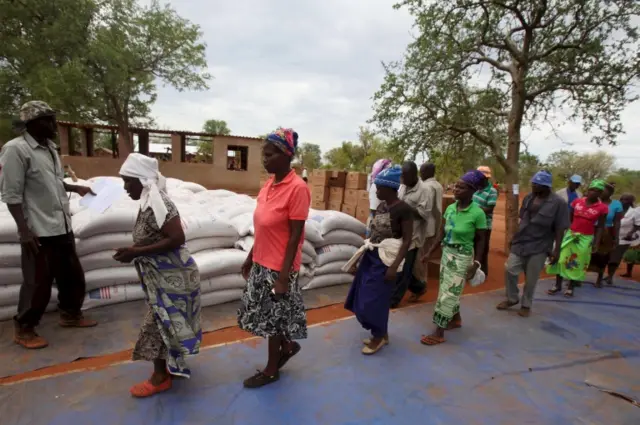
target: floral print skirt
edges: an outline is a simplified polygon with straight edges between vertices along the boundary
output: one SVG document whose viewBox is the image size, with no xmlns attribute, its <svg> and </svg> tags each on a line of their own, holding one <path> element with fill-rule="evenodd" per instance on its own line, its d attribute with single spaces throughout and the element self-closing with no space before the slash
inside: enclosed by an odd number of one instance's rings
<svg viewBox="0 0 640 425">
<path fill-rule="evenodd" d="M 247 284 L 241 299 L 241 306 L 238 310 L 237 315 L 238 324 L 240 328 L 257 336 L 265 338 L 283 335 L 289 340 L 307 338 L 307 324 L 305 308 L 300 287 L 298 283 L 298 272 L 292 272 L 289 276 L 289 292 L 279 300 L 275 299 L 272 289 L 279 276 L 280 272 L 269 269 L 261 265 L 254 263 L 250 272 Z"/>
<path fill-rule="evenodd" d="M 590 264 L 594 235 L 584 235 L 567 229 L 561 245 L 559 259 L 556 264 L 547 266 L 547 274 L 559 275 L 563 278 L 568 280 L 581 282 L 585 280 L 587 270 Z"/>
</svg>

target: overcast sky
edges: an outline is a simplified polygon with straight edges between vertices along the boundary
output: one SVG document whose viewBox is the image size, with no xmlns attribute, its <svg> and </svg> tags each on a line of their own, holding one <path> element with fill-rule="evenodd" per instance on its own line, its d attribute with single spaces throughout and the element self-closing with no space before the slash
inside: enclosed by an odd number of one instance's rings
<svg viewBox="0 0 640 425">
<path fill-rule="evenodd" d="M 248 136 L 263 134 L 281 125 L 296 128 L 302 140 L 319 144 L 324 152 L 346 140 L 356 139 L 359 125 L 364 125 L 372 114 L 372 96 L 383 80 L 381 62 L 400 59 L 410 38 L 412 19 L 405 10 L 393 10 L 393 0 L 308 0 L 304 1 L 284 0 L 173 0 L 172 5 L 180 15 L 201 26 L 206 44 L 209 69 L 215 78 L 206 92 L 178 92 L 170 88 L 161 88 L 153 112 L 159 128 L 198 131 L 207 119 L 224 119 L 234 134 Z M 564 148 L 579 151 L 594 151 L 599 148 L 589 142 L 589 135 L 583 133 L 579 124 L 565 124 L 558 118 L 558 137 L 548 128 L 538 131 L 524 130 L 523 135 L 531 152 L 545 158 L 551 152 Z M 628 107 L 622 117 L 627 134 L 611 152 L 616 156 L 618 167 L 640 169 L 640 102 Z"/>
</svg>

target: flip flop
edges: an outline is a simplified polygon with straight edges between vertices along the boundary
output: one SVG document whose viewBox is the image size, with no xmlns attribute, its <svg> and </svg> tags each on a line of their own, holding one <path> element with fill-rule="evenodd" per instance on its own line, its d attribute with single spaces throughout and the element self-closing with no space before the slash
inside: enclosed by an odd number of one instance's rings
<svg viewBox="0 0 640 425">
<path fill-rule="evenodd" d="M 559 288 L 554 287 L 553 289 L 547 290 L 547 294 L 550 295 L 554 295 L 560 292 L 562 290 Z"/>
<path fill-rule="evenodd" d="M 172 378 L 167 376 L 167 379 L 159 385 L 155 386 L 148 380 L 141 383 L 135 385 L 131 387 L 130 392 L 133 397 L 140 398 L 144 398 L 149 397 L 154 395 L 171 389 L 172 385 Z"/>
<path fill-rule="evenodd" d="M 444 337 L 440 337 L 433 335 L 429 335 L 425 336 L 423 335 L 420 341 L 423 345 L 434 346 L 432 345 L 437 345 L 445 342 L 446 341 Z"/>
<path fill-rule="evenodd" d="M 376 347 L 372 348 L 368 345 L 364 346 L 362 350 L 362 354 L 367 355 L 372 355 L 376 353 L 386 345 L 387 343 L 383 337 L 380 342 Z"/>
<path fill-rule="evenodd" d="M 292 349 L 288 352 L 282 353 L 279 360 L 278 365 L 278 369 L 280 369 L 285 366 L 286 363 L 293 357 L 301 351 L 301 347 L 299 343 L 293 341 L 292 345 Z"/>
<path fill-rule="evenodd" d="M 364 345 L 369 345 L 371 342 L 371 338 L 366 338 L 362 341 Z M 383 339 L 385 342 L 385 344 L 389 344 L 389 336 L 387 335 L 386 334 L 383 338 Z"/>
<path fill-rule="evenodd" d="M 574 290 L 572 289 L 568 289 L 564 292 L 564 296 L 568 298 L 570 298 L 574 296 Z"/>
</svg>

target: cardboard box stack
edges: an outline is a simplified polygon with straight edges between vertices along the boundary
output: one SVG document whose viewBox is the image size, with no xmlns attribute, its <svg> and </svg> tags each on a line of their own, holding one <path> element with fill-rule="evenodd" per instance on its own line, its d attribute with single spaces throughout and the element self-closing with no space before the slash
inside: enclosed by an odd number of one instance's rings
<svg viewBox="0 0 640 425">
<path fill-rule="evenodd" d="M 366 224 L 370 214 L 370 209 L 369 190 L 358 190 L 358 201 L 356 211 L 356 218 L 360 221 Z"/>
<path fill-rule="evenodd" d="M 317 210 L 334 209 L 340 210 L 344 195 L 344 189 L 346 178 L 346 173 L 344 172 L 318 169 L 311 172 L 310 177 L 312 197 L 312 208 Z"/>
<path fill-rule="evenodd" d="M 349 172 L 346 177 L 346 181 L 342 208 L 342 212 L 349 215 L 357 218 L 361 221 L 366 222 L 366 218 L 362 220 L 363 213 L 358 214 L 358 208 L 361 204 L 362 192 L 366 192 L 367 180 L 367 176 L 365 173 L 353 172 Z M 367 199 L 367 203 L 366 207 L 368 216 L 368 196 Z"/>
</svg>

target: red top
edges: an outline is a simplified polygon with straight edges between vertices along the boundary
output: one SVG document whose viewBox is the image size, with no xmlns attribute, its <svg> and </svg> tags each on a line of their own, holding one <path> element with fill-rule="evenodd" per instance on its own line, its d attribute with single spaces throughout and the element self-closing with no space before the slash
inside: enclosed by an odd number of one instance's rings
<svg viewBox="0 0 640 425">
<path fill-rule="evenodd" d="M 253 219 L 254 229 L 253 261 L 265 267 L 275 271 L 281 271 L 286 249 L 290 235 L 289 220 L 296 220 L 305 221 L 308 216 L 311 200 L 311 195 L 306 183 L 293 170 L 279 183 L 275 183 L 275 177 L 271 177 L 259 193 Z M 293 271 L 298 271 L 301 265 L 302 245 L 304 241 L 304 229 L 302 234 L 293 264 Z"/>
<path fill-rule="evenodd" d="M 573 209 L 573 220 L 570 229 L 574 232 L 586 235 L 593 235 L 595 232 L 595 224 L 602 215 L 608 214 L 608 206 L 599 200 L 597 203 L 587 206 L 585 197 L 574 200 L 571 206 Z"/>
</svg>

